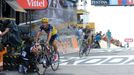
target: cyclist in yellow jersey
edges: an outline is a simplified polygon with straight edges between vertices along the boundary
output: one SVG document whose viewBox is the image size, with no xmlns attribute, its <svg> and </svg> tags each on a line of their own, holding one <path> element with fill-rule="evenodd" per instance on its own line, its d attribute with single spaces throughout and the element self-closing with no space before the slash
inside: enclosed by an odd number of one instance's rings
<svg viewBox="0 0 134 75">
<path fill-rule="evenodd" d="M 40 31 L 38 31 L 35 39 L 37 43 L 37 41 L 42 31 L 45 31 L 47 34 L 47 39 L 45 43 L 45 44 L 49 44 L 53 46 L 55 51 L 57 51 L 57 49 L 56 40 L 58 36 L 57 33 L 57 29 L 53 26 L 48 23 L 50 21 L 46 18 L 42 18 L 44 19 L 41 19 L 42 25 L 40 27 Z"/>
</svg>

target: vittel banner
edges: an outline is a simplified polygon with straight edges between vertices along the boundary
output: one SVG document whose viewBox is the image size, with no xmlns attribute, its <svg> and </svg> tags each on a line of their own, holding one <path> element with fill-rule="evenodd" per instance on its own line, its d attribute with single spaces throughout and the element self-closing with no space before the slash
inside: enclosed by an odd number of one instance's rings
<svg viewBox="0 0 134 75">
<path fill-rule="evenodd" d="M 22 8 L 27 9 L 44 9 L 48 7 L 48 0 L 17 0 L 17 2 Z"/>
</svg>

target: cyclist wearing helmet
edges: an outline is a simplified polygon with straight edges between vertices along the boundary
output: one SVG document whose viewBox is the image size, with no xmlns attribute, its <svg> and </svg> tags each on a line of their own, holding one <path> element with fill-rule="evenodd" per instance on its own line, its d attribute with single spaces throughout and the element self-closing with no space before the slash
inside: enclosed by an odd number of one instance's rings
<svg viewBox="0 0 134 75">
<path fill-rule="evenodd" d="M 37 41 L 42 31 L 45 31 L 47 34 L 47 39 L 45 43 L 45 44 L 49 44 L 53 46 L 55 51 L 57 51 L 56 40 L 58 36 L 57 33 L 57 29 L 53 26 L 48 23 L 50 21 L 46 18 L 42 18 L 41 20 L 42 24 L 40 27 L 40 30 L 38 31 L 35 39 L 37 43 Z"/>
<path fill-rule="evenodd" d="M 87 40 L 89 45 L 91 45 L 91 30 L 89 25 L 88 24 L 84 30 L 83 28 L 84 35 L 84 39 Z"/>
</svg>

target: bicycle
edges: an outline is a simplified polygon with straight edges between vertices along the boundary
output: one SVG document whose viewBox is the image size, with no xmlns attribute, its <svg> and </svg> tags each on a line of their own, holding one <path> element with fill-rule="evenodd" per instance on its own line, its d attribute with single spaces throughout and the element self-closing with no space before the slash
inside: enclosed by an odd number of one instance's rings
<svg viewBox="0 0 134 75">
<path fill-rule="evenodd" d="M 45 74 L 46 69 L 50 66 L 51 66 L 52 70 L 55 71 L 59 68 L 59 57 L 60 57 L 58 52 L 55 51 L 53 47 L 54 46 L 49 45 L 51 46 L 45 45 L 43 44 L 45 43 L 39 45 L 41 45 L 41 50 L 37 56 L 36 57 L 35 63 L 36 67 L 36 71 L 38 75 L 42 75 Z M 54 56 L 57 55 L 58 55 L 58 58 L 55 62 L 54 58 L 55 60 Z"/>
<path fill-rule="evenodd" d="M 82 40 L 82 44 L 81 44 L 79 52 L 79 56 L 80 58 L 85 54 L 87 57 L 89 55 L 91 48 L 89 45 L 87 40 Z"/>
</svg>

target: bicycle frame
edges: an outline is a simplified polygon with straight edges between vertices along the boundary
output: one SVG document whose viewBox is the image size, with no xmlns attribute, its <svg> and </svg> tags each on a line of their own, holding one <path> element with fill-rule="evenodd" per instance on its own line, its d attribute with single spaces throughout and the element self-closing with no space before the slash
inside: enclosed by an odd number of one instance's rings
<svg viewBox="0 0 134 75">
<path fill-rule="evenodd" d="M 52 48 L 54 47 L 46 45 L 42 44 L 41 43 L 41 48 L 42 48 L 40 53 L 38 54 L 40 55 L 44 55 L 45 56 L 46 64 L 43 64 L 43 65 L 45 69 L 46 70 L 50 65 L 53 71 L 56 71 L 58 69 L 59 65 L 59 62 L 58 64 L 55 69 L 52 64 L 53 64 L 53 60 L 52 60 L 54 55 L 52 54 L 54 54 L 54 50 Z M 38 63 L 38 58 L 37 61 Z M 58 56 L 59 58 L 59 55 Z"/>
</svg>

